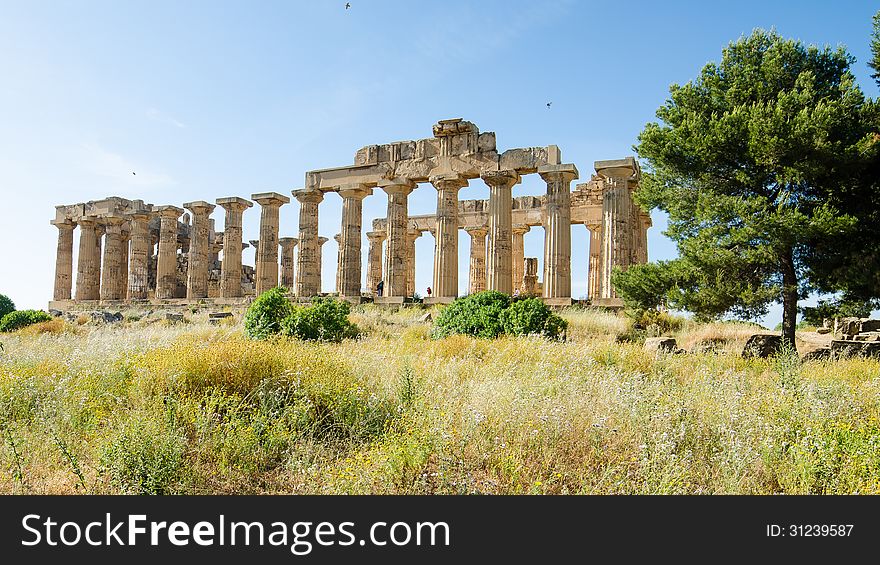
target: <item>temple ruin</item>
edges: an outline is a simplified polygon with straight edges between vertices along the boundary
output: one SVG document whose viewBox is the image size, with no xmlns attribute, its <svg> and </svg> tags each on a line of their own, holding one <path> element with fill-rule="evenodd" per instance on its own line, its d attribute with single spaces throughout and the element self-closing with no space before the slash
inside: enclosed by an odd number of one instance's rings
<svg viewBox="0 0 880 565">
<path fill-rule="evenodd" d="M 297 237 L 280 237 L 279 209 L 291 198 L 275 192 L 253 194 L 249 200 L 236 196 L 185 203 L 180 207 L 114 197 L 78 204 L 57 206 L 52 224 L 58 228 L 55 286 L 50 308 L 63 310 L 80 304 L 92 306 L 124 303 L 179 304 L 245 304 L 252 297 L 281 284 L 302 300 L 321 294 L 321 249 L 328 238 L 318 235 L 319 206 L 327 193 L 337 193 L 342 200 L 342 222 L 334 239 L 338 242 L 336 293 L 347 300 L 399 305 L 415 294 L 415 240 L 428 231 L 434 238 L 433 295 L 424 302 L 448 303 L 458 295 L 458 243 L 461 229 L 471 236 L 468 291 L 495 290 L 510 294 L 537 294 L 552 306 L 571 304 L 571 260 L 588 262 L 588 301 L 594 305 L 619 306 L 611 281 L 612 268 L 647 262 L 647 233 L 651 219 L 631 198 L 641 173 L 634 157 L 594 162 L 596 175 L 570 189 L 579 172 L 574 164 L 562 163 L 560 150 L 555 145 L 497 151 L 494 132 L 480 132 L 473 123 L 456 118 L 435 123 L 432 138 L 364 147 L 356 152 L 353 165 L 307 172 L 305 187 L 291 192 L 300 205 Z M 251 242 L 255 250 L 255 266 L 243 265 L 242 218 L 255 201 L 260 207 L 259 239 Z M 408 212 L 408 197 L 419 183 L 430 183 L 437 191 L 436 214 L 411 216 Z M 372 220 L 371 231 L 363 232 L 362 204 L 378 187 L 387 195 L 387 216 Z M 523 235 L 536 225 L 544 228 L 543 277 L 537 275 L 537 259 L 524 257 Z M 514 188 L 526 174 L 538 174 L 546 184 L 546 195 L 513 197 Z M 489 187 L 489 199 L 459 201 L 458 191 L 478 177 Z M 589 247 L 581 252 L 571 249 L 571 224 L 584 225 L 590 231 Z M 216 232 L 211 215 L 219 205 L 225 211 L 224 232 Z M 79 228 L 76 278 L 73 274 L 74 229 Z M 369 244 L 365 269 L 361 258 L 364 234 Z M 381 296 L 376 292 L 380 281 L 384 282 Z"/>
</svg>

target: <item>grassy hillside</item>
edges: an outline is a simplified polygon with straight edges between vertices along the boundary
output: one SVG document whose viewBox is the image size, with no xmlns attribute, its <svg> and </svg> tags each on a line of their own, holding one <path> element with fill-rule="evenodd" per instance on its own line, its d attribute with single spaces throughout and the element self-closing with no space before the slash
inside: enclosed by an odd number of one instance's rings
<svg viewBox="0 0 880 565">
<path fill-rule="evenodd" d="M 113 325 L 52 322 L 0 337 L 0 493 L 825 493 L 880 492 L 880 362 L 859 359 L 801 363 L 792 355 L 769 360 L 742 360 L 737 353 L 754 327 L 734 324 L 684 325 L 676 334 L 682 346 L 709 344 L 705 353 L 654 358 L 635 343 L 617 343 L 617 337 L 631 334 L 627 319 L 592 311 L 566 311 L 570 325 L 566 344 L 525 337 L 487 341 L 458 336 L 433 341 L 418 309 L 392 314 L 365 306 L 351 316 L 366 333 L 361 339 L 330 346 L 287 340 L 260 342 L 245 340 L 239 323 L 211 327 L 200 314 L 177 326 L 148 316 Z"/>
</svg>

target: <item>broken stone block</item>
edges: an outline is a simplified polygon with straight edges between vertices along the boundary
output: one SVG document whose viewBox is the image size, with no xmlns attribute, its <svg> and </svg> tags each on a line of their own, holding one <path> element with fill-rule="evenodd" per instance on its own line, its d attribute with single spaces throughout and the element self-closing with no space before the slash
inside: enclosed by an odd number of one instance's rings
<svg viewBox="0 0 880 565">
<path fill-rule="evenodd" d="M 184 317 L 182 313 L 175 313 L 169 312 L 165 314 L 165 320 L 171 323 L 178 323 L 184 321 Z"/>
<path fill-rule="evenodd" d="M 678 349 L 676 338 L 666 337 L 651 337 L 646 339 L 644 345 L 644 350 L 648 352 L 665 353 L 675 353 Z"/>
<path fill-rule="evenodd" d="M 420 323 L 421 322 L 431 322 L 432 320 L 432 316 L 430 312 L 427 312 L 419 318 Z"/>
<path fill-rule="evenodd" d="M 765 358 L 777 353 L 782 343 L 780 334 L 754 334 L 747 340 L 742 353 L 743 358 L 749 358 L 754 357 Z"/>
<path fill-rule="evenodd" d="M 816 329 L 816 333 L 819 334 L 828 334 L 832 332 L 831 328 L 822 326 Z"/>
<path fill-rule="evenodd" d="M 810 361 L 825 360 L 831 358 L 831 347 L 822 347 L 804 354 L 801 358 L 801 361 L 805 362 Z"/>
<path fill-rule="evenodd" d="M 838 340 L 832 340 L 830 349 L 835 358 L 850 357 L 880 357 L 880 342 L 876 341 Z"/>
</svg>

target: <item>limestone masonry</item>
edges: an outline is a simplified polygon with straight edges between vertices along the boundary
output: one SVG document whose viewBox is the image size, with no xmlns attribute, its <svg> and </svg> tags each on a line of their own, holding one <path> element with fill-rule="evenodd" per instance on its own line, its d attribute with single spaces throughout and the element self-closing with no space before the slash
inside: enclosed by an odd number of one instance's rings
<svg viewBox="0 0 880 565">
<path fill-rule="evenodd" d="M 51 223 L 58 228 L 55 286 L 50 308 L 63 310 L 75 305 L 113 305 L 125 302 L 237 304 L 280 284 L 302 300 L 321 294 L 321 248 L 329 239 L 318 234 L 319 206 L 327 193 L 336 193 L 342 200 L 342 222 L 334 238 L 338 244 L 336 294 L 354 303 L 369 298 L 378 303 L 398 304 L 415 295 L 415 240 L 427 232 L 434 236 L 433 292 L 424 302 L 451 302 L 458 294 L 458 245 L 462 229 L 470 235 L 469 293 L 489 289 L 511 294 L 540 294 L 549 305 L 571 304 L 571 261 L 585 261 L 588 266 L 588 300 L 595 305 L 620 306 L 610 281 L 612 269 L 647 262 L 647 233 L 651 217 L 637 206 L 631 196 L 640 179 L 639 165 L 633 157 L 595 162 L 596 175 L 570 189 L 579 174 L 574 164 L 561 163 L 561 152 L 555 145 L 497 151 L 494 132 L 480 132 L 474 124 L 458 118 L 435 123 L 432 138 L 364 147 L 356 152 L 353 165 L 307 172 L 305 187 L 291 192 L 300 205 L 298 233 L 289 233 L 279 222 L 279 209 L 292 199 L 275 192 L 252 194 L 250 200 L 235 196 L 185 203 L 180 207 L 114 197 L 58 207 Z M 259 241 L 254 241 L 255 266 L 243 265 L 242 217 L 256 202 L 260 211 Z M 408 212 L 409 195 L 422 183 L 431 183 L 437 194 L 436 214 L 411 216 Z M 534 226 L 544 227 L 543 277 L 539 277 L 536 258 L 523 257 L 523 237 Z M 387 198 L 387 217 L 372 220 L 372 229 L 363 234 L 363 199 L 374 196 Z M 546 184 L 546 195 L 514 197 L 514 189 L 526 174 L 538 174 Z M 459 190 L 479 178 L 489 187 L 489 200 L 458 200 Z M 589 229 L 589 249 L 571 250 L 571 227 L 574 223 Z M 211 214 L 219 207 L 224 215 L 224 232 L 216 232 Z M 73 272 L 74 231 L 79 227 L 76 278 Z M 367 235 L 367 265 L 362 265 L 362 241 Z"/>
</svg>

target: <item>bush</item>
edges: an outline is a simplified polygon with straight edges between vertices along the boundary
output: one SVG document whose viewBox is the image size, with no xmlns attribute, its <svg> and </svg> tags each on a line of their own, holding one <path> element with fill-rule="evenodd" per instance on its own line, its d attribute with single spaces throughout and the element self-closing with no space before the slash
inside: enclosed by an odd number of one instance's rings
<svg viewBox="0 0 880 565">
<path fill-rule="evenodd" d="M 0 294 L 0 319 L 4 318 L 8 314 L 15 311 L 15 306 L 12 300 L 5 295 Z"/>
<path fill-rule="evenodd" d="M 40 310 L 23 310 L 21 311 L 15 311 L 7 313 L 0 321 L 0 332 L 10 332 L 33 324 L 50 321 L 54 318 L 47 313 Z"/>
<path fill-rule="evenodd" d="M 505 294 L 495 291 L 484 291 L 457 299 L 442 310 L 435 322 L 432 334 L 436 339 L 456 334 L 462 334 L 485 338 L 494 338 L 504 332 L 501 320 L 501 313 L 510 306 L 510 297 Z"/>
<path fill-rule="evenodd" d="M 500 318 L 504 332 L 513 335 L 537 334 L 554 339 L 564 337 L 568 324 L 564 319 L 554 313 L 538 298 L 528 298 L 515 302 L 501 313 Z"/>
<path fill-rule="evenodd" d="M 347 319 L 350 312 L 350 306 L 348 302 L 325 298 L 314 298 L 310 306 L 293 306 L 292 311 L 281 323 L 280 334 L 305 340 L 339 342 L 346 338 L 357 337 L 359 328 Z"/>
<path fill-rule="evenodd" d="M 102 470 L 109 476 L 111 484 L 126 494 L 151 495 L 173 494 L 182 478 L 184 459 L 185 441 L 182 436 L 164 429 L 153 421 L 146 419 L 136 419 L 125 423 L 107 445 L 101 450 L 100 458 Z"/>
<path fill-rule="evenodd" d="M 266 339 L 281 332 L 281 322 L 293 312 L 294 306 L 286 296 L 287 289 L 283 287 L 276 287 L 265 292 L 255 299 L 246 312 L 244 319 L 245 334 L 252 339 Z"/>
</svg>

